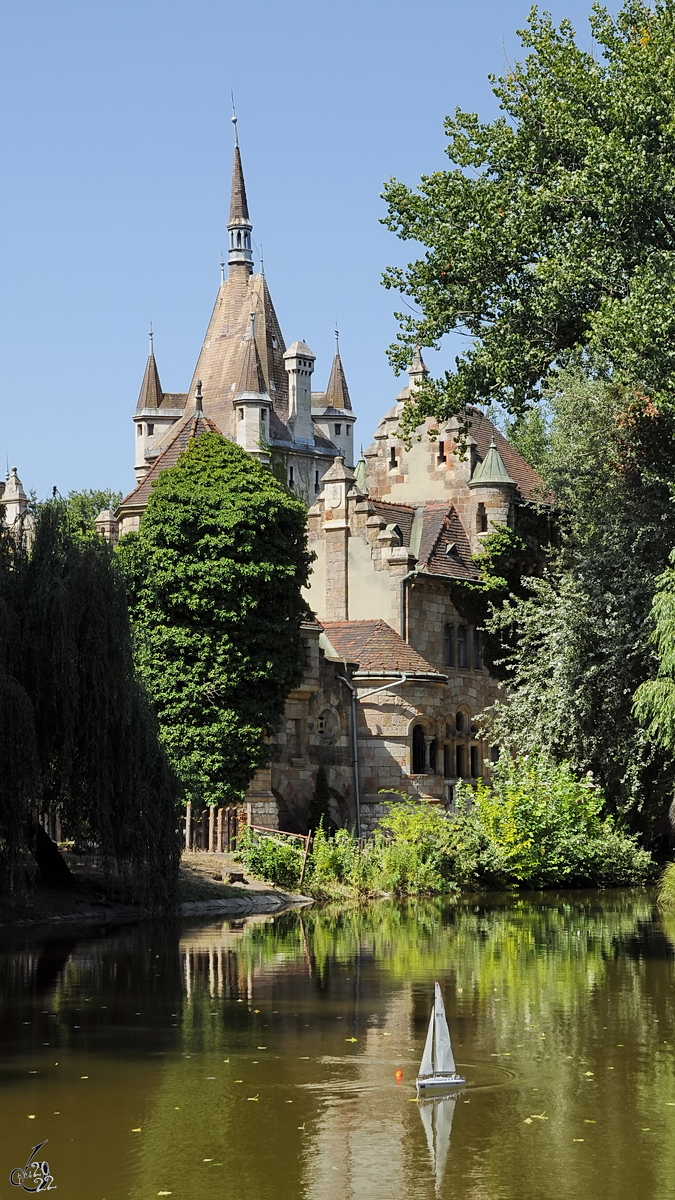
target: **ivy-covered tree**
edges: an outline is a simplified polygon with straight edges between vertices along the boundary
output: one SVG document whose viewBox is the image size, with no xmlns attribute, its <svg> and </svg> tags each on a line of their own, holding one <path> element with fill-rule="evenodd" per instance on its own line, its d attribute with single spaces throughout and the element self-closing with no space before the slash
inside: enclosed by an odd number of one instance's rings
<svg viewBox="0 0 675 1200">
<path fill-rule="evenodd" d="M 309 613 L 300 591 L 307 581 L 311 559 L 306 546 L 305 507 L 276 480 L 270 470 L 218 433 L 208 432 L 193 440 L 174 466 L 161 473 L 142 519 L 140 532 L 122 539 L 119 549 L 129 583 L 139 670 L 158 713 L 162 737 L 187 799 L 198 805 L 239 801 L 256 769 L 269 758 L 265 735 L 279 722 L 288 693 L 301 679 L 301 623 Z"/>
<path fill-rule="evenodd" d="M 404 415 L 403 426 L 411 435 L 425 416 L 445 417 L 471 403 L 498 402 L 515 415 L 540 397 L 541 382 L 573 352 L 587 351 L 623 380 L 640 381 L 651 395 L 665 401 L 675 386 L 675 104 L 675 0 L 625 0 L 615 19 L 596 3 L 589 21 L 598 51 L 582 51 L 567 19 L 556 28 L 550 16 L 533 8 L 521 39 L 529 54 L 492 83 L 503 115 L 488 124 L 461 110 L 445 120 L 451 169 L 424 176 L 417 191 L 393 179 L 384 188 L 388 209 L 385 224 L 401 238 L 423 244 L 426 254 L 403 269 L 388 269 L 383 283 L 413 299 L 423 315 L 397 314 L 402 330 L 389 355 L 395 368 L 406 368 L 413 344 L 432 345 L 452 330 L 469 336 L 469 349 L 457 358 L 455 370 L 419 389 Z"/>
</svg>

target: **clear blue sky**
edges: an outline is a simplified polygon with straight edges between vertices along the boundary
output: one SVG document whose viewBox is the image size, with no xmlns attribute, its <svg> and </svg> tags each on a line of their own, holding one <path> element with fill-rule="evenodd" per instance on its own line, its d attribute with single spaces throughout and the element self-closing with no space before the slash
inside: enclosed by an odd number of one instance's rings
<svg viewBox="0 0 675 1200">
<path fill-rule="evenodd" d="M 163 388 L 169 392 L 187 389 L 218 286 L 220 250 L 225 245 L 232 143 L 228 94 L 234 89 L 254 239 L 264 244 L 265 269 L 286 341 L 304 338 L 317 355 L 315 387 L 325 387 L 333 348 L 333 324 L 339 318 L 343 359 L 357 414 L 356 440 L 366 444 L 399 388 L 384 354 L 395 333 L 396 298 L 379 284 L 382 268 L 415 255 L 380 225 L 382 183 L 391 174 L 410 183 L 445 165 L 443 117 L 458 105 L 490 118 L 497 109 L 487 78 L 519 54 L 516 33 L 530 9 L 528 0 L 419 0 L 407 4 L 399 0 L 260 0 L 256 5 L 224 0 L 114 0 L 5 0 L 0 21 L 0 81 L 4 178 L 0 196 L 2 280 L 0 291 L 0 455 L 17 465 L 25 486 L 45 496 L 52 488 L 132 487 L 133 413 L 145 363 L 150 318 Z M 557 19 L 570 16 L 584 45 L 590 45 L 587 2 L 558 0 L 546 6 Z M 428 357 L 433 370 L 451 364 L 451 347 Z"/>
</svg>

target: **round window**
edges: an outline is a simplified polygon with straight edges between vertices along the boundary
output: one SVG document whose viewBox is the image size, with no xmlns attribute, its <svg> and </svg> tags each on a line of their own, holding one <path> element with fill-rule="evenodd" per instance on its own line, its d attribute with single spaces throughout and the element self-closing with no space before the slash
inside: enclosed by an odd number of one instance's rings
<svg viewBox="0 0 675 1200">
<path fill-rule="evenodd" d="M 340 733 L 340 721 L 338 713 L 333 708 L 324 708 L 319 713 L 316 720 L 316 728 L 321 742 L 327 744 L 332 744 L 337 741 Z"/>
</svg>

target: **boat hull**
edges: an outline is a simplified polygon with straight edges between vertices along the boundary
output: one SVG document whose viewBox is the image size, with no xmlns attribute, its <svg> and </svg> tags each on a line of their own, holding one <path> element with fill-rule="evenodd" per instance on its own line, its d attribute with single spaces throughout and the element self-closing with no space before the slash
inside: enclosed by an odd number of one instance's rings
<svg viewBox="0 0 675 1200">
<path fill-rule="evenodd" d="M 456 1073 L 449 1073 L 447 1074 L 439 1074 L 431 1076 L 417 1077 L 416 1084 L 418 1093 L 423 1092 L 440 1091 L 447 1090 L 458 1087 L 466 1083 L 466 1078 Z"/>
</svg>

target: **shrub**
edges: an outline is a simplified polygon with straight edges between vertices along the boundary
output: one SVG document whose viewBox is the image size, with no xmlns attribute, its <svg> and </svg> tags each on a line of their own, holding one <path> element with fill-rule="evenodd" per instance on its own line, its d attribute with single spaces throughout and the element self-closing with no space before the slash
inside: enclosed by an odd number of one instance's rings
<svg viewBox="0 0 675 1200">
<path fill-rule="evenodd" d="M 671 862 L 666 864 L 659 879 L 657 887 L 657 899 L 660 907 L 667 909 L 675 909 L 675 863 Z"/>
<path fill-rule="evenodd" d="M 259 878 L 281 887 L 293 889 L 298 887 L 303 859 L 303 849 L 295 842 L 287 844 L 278 839 L 259 834 L 244 826 L 238 837 L 237 857 L 249 872 Z"/>
</svg>

